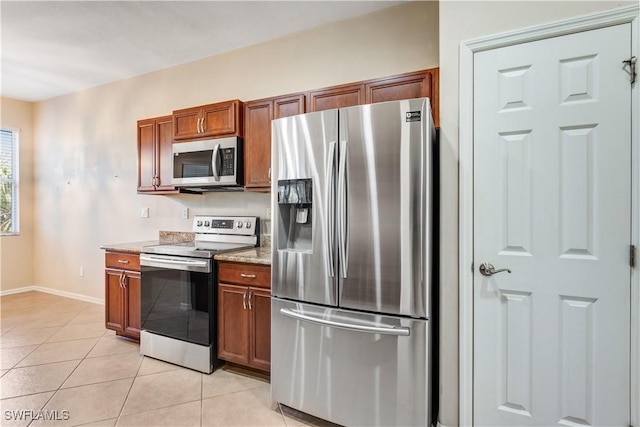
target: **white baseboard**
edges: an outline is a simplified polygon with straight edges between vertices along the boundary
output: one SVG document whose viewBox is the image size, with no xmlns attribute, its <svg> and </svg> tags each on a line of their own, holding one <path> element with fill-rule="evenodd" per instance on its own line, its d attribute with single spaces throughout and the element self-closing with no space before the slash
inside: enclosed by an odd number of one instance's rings
<svg viewBox="0 0 640 427">
<path fill-rule="evenodd" d="M 15 294 L 32 291 L 37 291 L 41 292 L 65 297 L 83 301 L 102 305 L 106 305 L 104 299 L 96 298 L 83 295 L 40 286 L 28 286 L 25 287 L 0 291 L 0 297 Z"/>
</svg>

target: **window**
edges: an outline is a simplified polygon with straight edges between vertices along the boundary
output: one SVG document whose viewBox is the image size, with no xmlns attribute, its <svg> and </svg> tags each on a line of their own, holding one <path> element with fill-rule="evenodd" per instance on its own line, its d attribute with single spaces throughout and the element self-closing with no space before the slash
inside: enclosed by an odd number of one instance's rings
<svg viewBox="0 0 640 427">
<path fill-rule="evenodd" d="M 11 234 L 17 234 L 19 230 L 18 199 L 18 132 L 14 130 L 4 129 L 0 129 L 0 235 Z"/>
</svg>

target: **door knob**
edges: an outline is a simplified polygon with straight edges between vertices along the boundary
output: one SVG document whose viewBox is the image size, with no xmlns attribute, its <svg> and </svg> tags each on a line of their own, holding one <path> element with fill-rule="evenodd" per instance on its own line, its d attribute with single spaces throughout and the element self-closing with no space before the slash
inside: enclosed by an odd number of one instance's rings
<svg viewBox="0 0 640 427">
<path fill-rule="evenodd" d="M 483 263 L 479 266 L 479 270 L 482 275 L 489 277 L 495 274 L 506 271 L 506 272 L 511 273 L 511 270 L 506 268 L 496 270 L 494 266 L 492 264 L 488 263 Z"/>
</svg>

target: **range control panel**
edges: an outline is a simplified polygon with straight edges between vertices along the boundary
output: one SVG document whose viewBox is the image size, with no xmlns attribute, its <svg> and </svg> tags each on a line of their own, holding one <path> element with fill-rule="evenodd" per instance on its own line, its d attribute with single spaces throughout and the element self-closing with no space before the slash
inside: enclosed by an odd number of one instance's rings
<svg viewBox="0 0 640 427">
<path fill-rule="evenodd" d="M 194 218 L 192 231 L 198 233 L 234 234 L 253 235 L 257 233 L 257 226 L 259 219 L 258 217 L 239 217 L 232 216 L 226 217 L 214 216 L 196 215 Z"/>
</svg>

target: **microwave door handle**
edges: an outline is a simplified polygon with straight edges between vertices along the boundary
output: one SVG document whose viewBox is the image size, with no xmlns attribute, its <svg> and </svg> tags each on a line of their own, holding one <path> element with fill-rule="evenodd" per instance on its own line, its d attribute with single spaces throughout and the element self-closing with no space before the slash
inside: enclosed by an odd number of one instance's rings
<svg viewBox="0 0 640 427">
<path fill-rule="evenodd" d="M 213 151 L 212 160 L 212 167 L 214 179 L 217 181 L 221 180 L 220 179 L 218 167 L 218 164 L 220 152 L 220 144 L 216 144 Z"/>
</svg>

